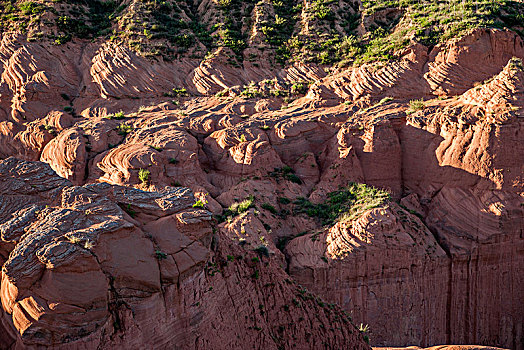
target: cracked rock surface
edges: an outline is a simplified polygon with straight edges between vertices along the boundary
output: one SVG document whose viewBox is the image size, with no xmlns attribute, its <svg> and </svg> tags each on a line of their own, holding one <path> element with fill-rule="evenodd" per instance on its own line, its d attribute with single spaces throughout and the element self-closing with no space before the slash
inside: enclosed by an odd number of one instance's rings
<svg viewBox="0 0 524 350">
<path fill-rule="evenodd" d="M 215 235 L 214 251 L 211 247 L 211 212 L 193 206 L 195 200 L 189 188 L 180 187 L 151 192 L 104 183 L 76 186 L 55 174 L 47 164 L 8 158 L 0 162 L 1 246 L 0 257 L 2 264 L 1 298 L 2 302 L 0 348 L 30 348 L 42 346 L 60 349 L 81 348 L 110 348 L 114 347 L 151 348 L 165 347 L 202 348 L 241 347 L 248 337 L 262 347 L 273 348 L 280 346 L 316 346 L 322 343 L 335 347 L 369 348 L 340 308 L 319 307 L 315 297 L 304 297 L 278 266 L 266 258 L 246 255 L 242 249 L 228 246 L 227 238 L 222 234 Z M 303 296 L 299 303 L 295 295 Z"/>
</svg>

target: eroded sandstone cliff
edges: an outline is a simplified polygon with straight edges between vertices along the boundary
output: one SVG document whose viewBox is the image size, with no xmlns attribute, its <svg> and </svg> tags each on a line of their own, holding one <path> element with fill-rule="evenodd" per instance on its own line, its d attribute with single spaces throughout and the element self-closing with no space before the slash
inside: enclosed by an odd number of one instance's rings
<svg viewBox="0 0 524 350">
<path fill-rule="evenodd" d="M 131 347 L 240 348 L 368 348 L 353 322 L 371 325 L 371 345 L 433 345 L 443 343 L 473 343 L 523 349 L 524 191 L 524 80 L 522 39 L 513 32 L 480 28 L 466 36 L 430 48 L 414 42 L 391 64 L 371 63 L 327 72 L 315 64 L 297 63 L 280 68 L 263 61 L 257 68 L 248 59 L 240 68 L 230 64 L 230 48 L 222 48 L 203 60 L 187 57 L 174 61 L 147 58 L 116 42 L 74 40 L 59 46 L 43 41 L 27 41 L 21 34 L 1 36 L 0 163 L 2 295 L 0 346 L 8 348 L 51 346 L 57 348 Z M 389 200 L 364 195 L 353 203 L 359 208 L 346 220 L 327 220 L 330 197 L 351 183 L 362 183 L 390 191 Z"/>
<path fill-rule="evenodd" d="M 79 187 L 58 176 L 45 164 L 9 158 L 0 162 L 2 217 L 2 306 L 0 347 L 5 348 L 35 348 L 42 346 L 60 349 L 83 348 L 160 348 L 175 347 L 200 349 L 257 347 L 262 348 L 369 348 L 346 314 L 338 307 L 326 304 L 311 294 L 306 294 L 287 277 L 274 258 L 248 251 L 235 244 L 225 232 L 212 233 L 209 211 L 191 206 L 195 201 L 189 189 L 180 187 L 157 192 L 150 192 L 102 183 Z"/>
</svg>

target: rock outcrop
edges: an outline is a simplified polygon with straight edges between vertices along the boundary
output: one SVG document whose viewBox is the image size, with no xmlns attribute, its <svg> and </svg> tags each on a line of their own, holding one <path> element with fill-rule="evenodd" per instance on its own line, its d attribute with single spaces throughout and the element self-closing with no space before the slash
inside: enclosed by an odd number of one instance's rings
<svg viewBox="0 0 524 350">
<path fill-rule="evenodd" d="M 233 49 L 221 47 L 202 61 L 188 56 L 175 61 L 146 58 L 118 42 L 74 40 L 63 45 L 27 40 L 22 36 L 3 34 L 0 46 L 0 226 L 0 261 L 2 268 L 0 327 L 0 348 L 197 348 L 337 348 L 368 349 L 364 336 L 373 345 L 483 344 L 521 350 L 524 343 L 524 239 L 524 92 L 523 43 L 514 32 L 479 28 L 463 38 L 428 47 L 412 43 L 395 62 L 332 70 L 329 74 L 315 64 L 297 63 L 282 69 L 268 60 L 257 66 L 247 60 L 239 67 Z M 368 206 L 349 220 L 326 220 L 326 204 L 337 190 L 355 182 L 386 189 L 392 197 L 388 202 Z M 251 53 L 264 60 L 262 32 L 253 32 Z M 204 1 L 194 11 L 222 16 L 215 3 Z M 352 322 L 371 325 L 371 334 L 360 334 Z M 308 26 L 302 35 L 316 35 Z"/>
<path fill-rule="evenodd" d="M 287 277 L 276 261 L 249 251 L 235 243 L 224 233 L 212 234 L 209 211 L 193 206 L 195 200 L 189 189 L 181 187 L 152 192 L 102 183 L 79 187 L 56 175 L 47 164 L 8 158 L 0 162 L 1 242 L 0 258 L 2 265 L 0 339 L 0 348 L 34 348 L 45 347 L 57 349 L 86 348 L 161 348 L 166 347 L 199 348 L 244 348 L 246 344 L 266 348 L 302 348 L 317 347 L 369 349 L 358 331 L 340 308 L 327 305 L 310 294 L 306 294 Z"/>
</svg>

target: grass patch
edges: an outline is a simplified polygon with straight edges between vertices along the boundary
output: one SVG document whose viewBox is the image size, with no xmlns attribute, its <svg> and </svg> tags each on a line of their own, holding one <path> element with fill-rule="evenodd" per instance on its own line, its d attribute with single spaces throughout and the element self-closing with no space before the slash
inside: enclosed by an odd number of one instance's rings
<svg viewBox="0 0 524 350">
<path fill-rule="evenodd" d="M 170 92 L 164 93 L 164 97 L 185 97 L 189 96 L 187 89 L 183 88 L 173 88 Z"/>
<path fill-rule="evenodd" d="M 118 120 L 124 119 L 125 117 L 125 115 L 123 111 L 119 111 L 119 112 L 112 114 L 107 115 L 103 118 L 111 120 L 113 119 Z"/>
<path fill-rule="evenodd" d="M 245 199 L 240 202 L 233 203 L 230 207 L 223 211 L 222 215 L 217 216 L 217 221 L 222 222 L 227 220 L 229 221 L 234 217 L 247 211 L 251 208 L 255 207 L 254 201 L 255 199 L 252 194 Z"/>
<path fill-rule="evenodd" d="M 380 206 L 386 203 L 390 200 L 390 193 L 364 184 L 355 183 L 351 183 L 345 188 L 328 194 L 328 198 L 324 203 L 316 204 L 312 203 L 304 198 L 299 198 L 294 202 L 295 206 L 294 211 L 295 214 L 304 214 L 321 221 L 323 225 L 331 225 L 340 221 L 345 222 L 355 220 L 367 210 Z"/>
</svg>

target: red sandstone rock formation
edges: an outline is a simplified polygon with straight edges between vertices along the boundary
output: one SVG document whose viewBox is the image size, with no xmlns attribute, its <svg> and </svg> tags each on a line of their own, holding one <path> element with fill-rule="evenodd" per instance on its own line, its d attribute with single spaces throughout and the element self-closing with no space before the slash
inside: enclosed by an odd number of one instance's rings
<svg viewBox="0 0 524 350">
<path fill-rule="evenodd" d="M 327 305 L 310 294 L 306 294 L 287 277 L 275 260 L 249 251 L 236 244 L 223 232 L 212 235 L 209 211 L 192 207 L 195 199 L 187 188 L 172 188 L 159 192 L 149 192 L 102 183 L 78 187 L 55 175 L 47 165 L 8 158 L 0 163 L 0 194 L 2 209 L 0 230 L 2 242 L 0 256 L 2 264 L 0 342 L 1 348 L 34 348 L 43 346 L 59 349 L 84 348 L 156 348 L 169 347 L 194 348 L 242 348 L 248 344 L 262 348 L 314 348 L 318 347 L 368 349 L 360 334 L 340 308 Z"/>
<path fill-rule="evenodd" d="M 516 57 L 524 58 L 522 42 L 515 34 L 497 30 L 478 30 L 462 39 L 429 49 L 413 45 L 399 62 L 377 69 L 368 65 L 327 75 L 318 67 L 301 64 L 277 71 L 264 67 L 240 70 L 223 63 L 223 51 L 205 61 L 153 62 L 115 44 L 73 42 L 59 48 L 4 35 L 1 45 L 0 157 L 39 160 L 50 166 L 10 158 L 0 163 L 0 261 L 2 265 L 0 348 L 51 346 L 57 348 L 161 347 L 207 348 L 282 348 L 368 348 L 347 317 L 333 303 L 339 304 L 357 322 L 371 325 L 371 344 L 394 346 L 474 343 L 523 349 L 524 226 L 524 141 L 523 136 L 524 72 Z M 294 201 L 301 197 L 320 204 L 334 191 L 350 182 L 360 182 L 390 190 L 393 201 L 365 211 L 352 222 L 340 222 L 326 227 L 306 215 L 294 215 Z M 279 83 L 313 79 L 307 94 L 288 102 L 279 97 L 246 99 L 239 96 L 239 86 L 252 80 L 259 84 L 276 76 Z M 214 215 L 253 195 L 253 207 L 222 223 L 212 223 L 210 211 L 192 207 L 198 197 Z M 185 87 L 194 96 L 174 98 L 162 96 L 174 87 Z M 409 111 L 409 100 L 422 97 L 429 99 L 420 111 Z M 226 88 L 230 88 L 225 97 L 198 96 Z M 261 244 L 269 256 L 255 252 Z M 121 110 L 125 117 L 106 117 Z M 140 170 L 148 170 L 147 177 L 139 177 Z"/>
</svg>

